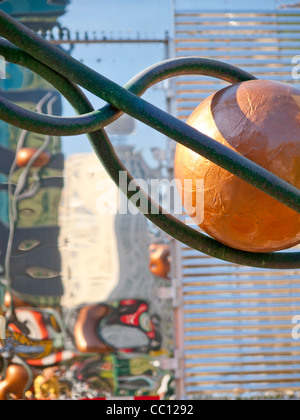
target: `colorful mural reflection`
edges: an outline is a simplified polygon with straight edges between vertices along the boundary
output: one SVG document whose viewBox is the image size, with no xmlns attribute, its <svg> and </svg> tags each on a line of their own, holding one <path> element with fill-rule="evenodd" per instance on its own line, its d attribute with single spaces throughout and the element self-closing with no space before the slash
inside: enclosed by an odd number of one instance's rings
<svg viewBox="0 0 300 420">
<path fill-rule="evenodd" d="M 168 241 L 160 232 L 153 232 L 142 215 L 122 214 L 112 210 L 120 207 L 120 194 L 95 156 L 91 154 L 75 155 L 65 159 L 61 149 L 61 139 L 29 133 L 0 122 L 0 312 L 6 319 L 6 340 L 0 340 L 0 400 L 13 399 L 75 399 L 117 396 L 135 396 L 152 395 L 161 398 L 172 398 L 174 391 L 173 374 L 169 367 L 173 356 L 173 322 L 172 301 L 160 297 L 159 289 L 170 287 L 170 253 Z M 23 68 L 8 63 L 6 71 L 8 79 L 0 81 L 1 94 L 26 108 L 50 115 L 62 115 L 62 104 L 60 95 L 40 77 Z M 38 0 L 26 1 L 8 0 L 0 3 L 0 8 L 11 14 L 36 31 L 45 31 L 60 26 L 57 20 L 64 12 L 69 0 Z M 123 145 L 118 148 L 118 153 L 126 165 L 137 178 L 148 179 L 160 177 L 159 169 L 151 169 L 133 146 Z"/>
</svg>

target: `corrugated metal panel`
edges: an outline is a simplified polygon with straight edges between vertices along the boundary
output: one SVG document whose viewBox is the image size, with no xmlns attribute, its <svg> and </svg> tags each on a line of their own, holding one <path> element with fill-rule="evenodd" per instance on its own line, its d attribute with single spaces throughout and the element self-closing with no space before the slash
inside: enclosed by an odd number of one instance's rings
<svg viewBox="0 0 300 420">
<path fill-rule="evenodd" d="M 292 338 L 292 317 L 300 314 L 300 272 L 296 270 L 290 271 L 264 270 L 235 265 L 214 259 L 182 245 L 182 267 L 184 320 L 185 386 L 186 395 L 196 397 L 200 395 L 223 393 L 227 394 L 238 393 L 293 390 L 300 388 L 300 344 Z"/>
<path fill-rule="evenodd" d="M 292 317 L 300 314 L 300 271 L 286 271 L 264 270 L 235 265 L 214 259 L 183 246 L 181 254 L 182 262 L 184 326 L 185 388 L 186 395 L 192 397 L 217 393 L 238 393 L 295 390 L 300 388 L 300 342 L 292 338 Z M 197 55 L 224 61 L 238 66 L 263 79 L 272 79 L 294 83 L 300 83 L 292 79 L 292 57 L 299 54 L 300 40 L 300 9 L 285 9 L 269 12 L 248 10 L 240 11 L 230 10 L 223 14 L 218 11 L 184 10 L 180 7 L 175 13 L 175 47 L 177 56 Z M 179 118 L 185 120 L 202 100 L 227 84 L 207 77 L 190 76 L 177 78 L 177 107 Z"/>
<path fill-rule="evenodd" d="M 274 79 L 280 81 L 292 83 L 300 83 L 292 78 L 292 70 L 295 65 L 292 61 L 293 56 L 299 55 L 300 35 L 300 9 L 284 9 L 279 11 L 267 12 L 228 11 L 223 13 L 179 10 L 175 16 L 175 48 L 177 56 L 189 56 L 194 55 L 212 58 L 230 63 L 244 69 L 262 79 Z M 179 118 L 186 119 L 194 108 L 206 97 L 227 84 L 208 78 L 190 76 L 177 79 L 177 101 Z"/>
</svg>

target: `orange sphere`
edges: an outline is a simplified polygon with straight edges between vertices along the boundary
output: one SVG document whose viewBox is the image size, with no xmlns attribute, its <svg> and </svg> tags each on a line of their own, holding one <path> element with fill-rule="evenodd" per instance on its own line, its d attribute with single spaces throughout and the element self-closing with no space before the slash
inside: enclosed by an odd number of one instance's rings
<svg viewBox="0 0 300 420">
<path fill-rule="evenodd" d="M 19 167 L 25 167 L 34 154 L 36 153 L 38 149 L 34 148 L 21 148 L 17 153 L 16 158 L 16 162 Z M 49 163 L 50 159 L 50 154 L 46 152 L 42 152 L 39 157 L 35 160 L 32 166 L 35 167 L 41 167 L 45 166 Z"/>
<path fill-rule="evenodd" d="M 150 257 L 149 270 L 155 275 L 162 278 L 166 279 L 170 279 L 170 246 L 167 244 L 152 244 L 149 248 Z"/>
<path fill-rule="evenodd" d="M 263 167 L 294 186 L 300 189 L 300 91 L 286 84 L 270 81 L 254 80 L 233 85 L 221 90 L 203 101 L 190 116 L 187 123 L 198 130 Z M 253 252 L 269 252 L 288 248 L 300 243 L 300 215 L 269 196 L 201 156 L 178 143 L 175 160 L 175 175 L 181 182 L 179 190 L 184 206 L 187 199 L 195 206 L 200 186 L 197 191 L 196 180 L 204 180 L 204 211 L 198 211 L 194 221 L 208 234 L 224 244 L 237 249 Z M 185 191 L 184 180 L 193 180 L 190 191 Z"/>
</svg>

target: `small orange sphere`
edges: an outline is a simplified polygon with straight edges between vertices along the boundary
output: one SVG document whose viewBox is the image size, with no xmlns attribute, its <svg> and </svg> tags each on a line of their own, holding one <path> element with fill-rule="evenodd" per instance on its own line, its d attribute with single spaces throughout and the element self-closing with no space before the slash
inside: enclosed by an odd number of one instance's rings
<svg viewBox="0 0 300 420">
<path fill-rule="evenodd" d="M 152 244 L 149 248 L 150 258 L 149 269 L 152 274 L 165 279 L 170 279 L 170 246 L 167 244 Z"/>
<path fill-rule="evenodd" d="M 187 123 L 208 136 L 248 158 L 294 186 L 300 188 L 300 91 L 284 83 L 269 81 L 254 80 L 233 85 L 219 91 L 202 102 L 189 117 Z M 196 194 L 201 194 L 196 185 L 196 180 L 204 180 L 204 211 L 193 219 L 206 233 L 230 247 L 251 252 L 267 252 L 285 249 L 300 243 L 300 215 L 269 196 L 201 156 L 178 143 L 175 160 L 175 177 L 181 181 L 179 191 L 184 204 L 186 197 L 196 206 L 197 200 Z M 185 191 L 184 180 L 193 180 L 191 191 Z"/>
<path fill-rule="evenodd" d="M 36 153 L 38 149 L 34 148 L 21 148 L 17 153 L 16 158 L 16 162 L 19 167 L 25 167 L 34 154 Z M 35 167 L 41 167 L 45 166 L 49 163 L 50 159 L 50 154 L 46 152 L 42 152 L 39 157 L 35 160 L 32 166 Z"/>
</svg>

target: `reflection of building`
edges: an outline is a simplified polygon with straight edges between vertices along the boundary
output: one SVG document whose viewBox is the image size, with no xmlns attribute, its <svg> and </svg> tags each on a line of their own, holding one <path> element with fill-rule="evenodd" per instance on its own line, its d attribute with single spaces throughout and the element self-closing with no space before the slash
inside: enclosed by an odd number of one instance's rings
<svg viewBox="0 0 300 420">
<path fill-rule="evenodd" d="M 119 193 L 94 155 L 76 156 L 69 159 L 66 166 L 66 186 L 58 214 L 62 185 L 62 173 L 64 162 L 58 138 L 48 138 L 19 130 L 2 124 L 0 128 L 3 140 L 0 161 L 4 177 L 0 189 L 4 197 L 1 204 L 0 248 L 2 252 L 0 263 L 7 268 L 4 257 L 7 251 L 10 272 L 4 274 L 10 278 L 13 294 L 30 303 L 47 306 L 59 304 L 63 290 L 61 278 L 61 255 L 63 264 L 62 273 L 66 288 L 64 303 L 68 307 L 84 302 L 114 300 L 113 307 L 109 308 L 110 319 L 96 318 L 94 333 L 99 342 L 102 338 L 119 351 L 148 353 L 156 357 L 166 351 L 161 345 L 161 337 L 159 332 L 160 318 L 149 313 L 157 304 L 157 297 L 154 292 L 155 280 L 148 269 L 149 261 L 147 227 L 146 219 L 140 215 L 101 214 L 103 209 L 119 205 Z M 48 351 L 39 354 L 28 362 L 30 366 L 48 366 L 74 357 L 74 353 L 66 347 L 64 352 L 61 322 L 69 319 L 60 319 L 59 314 L 72 314 L 72 310 L 59 312 L 42 309 L 30 308 L 24 313 L 19 307 L 9 328 L 14 331 L 15 343 L 34 344 Z M 10 65 L 8 69 L 9 78 L 5 83 L 5 95 L 15 102 L 44 113 L 60 115 L 60 98 L 43 80 L 24 69 Z M 109 376 L 113 372 L 117 392 L 130 393 L 153 392 L 158 387 L 157 372 L 150 358 L 120 358 L 116 356 L 115 366 L 108 368 Z M 31 1 L 9 0 L 2 5 L 6 11 L 19 18 L 33 29 L 45 31 L 56 25 L 56 18 L 62 13 L 67 0 L 35 0 Z M 46 166 L 29 170 L 21 191 L 14 186 L 20 186 L 28 167 L 14 168 L 14 164 L 17 148 L 24 147 L 38 148 L 46 143 L 51 159 Z M 147 166 L 140 155 L 127 146 L 119 151 L 126 165 L 137 178 L 153 178 L 158 173 Z M 15 205 L 17 210 L 14 218 L 11 208 Z M 90 384 L 90 376 L 86 380 L 88 388 Z M 41 341 L 35 341 L 41 332 Z M 149 298 L 149 303 L 139 298 Z M 60 248 L 56 245 L 60 237 Z M 6 187 L 9 182 L 11 191 Z M 62 224 L 61 232 L 58 219 Z M 17 302 L 22 306 L 24 302 Z M 72 329 L 68 330 L 72 336 Z"/>
<path fill-rule="evenodd" d="M 61 265 L 57 244 L 59 230 L 58 223 L 58 209 L 62 186 L 63 156 L 61 152 L 60 138 L 50 137 L 29 133 L 0 122 L 0 172 L 0 263 L 3 268 L 4 276 L 9 278 L 13 293 L 24 300 L 37 304 L 57 305 L 63 292 L 60 274 Z M 26 69 L 12 64 L 7 64 L 7 79 L 0 82 L 1 94 L 13 102 L 30 109 L 47 114 L 61 115 L 61 103 L 60 96 L 51 86 L 38 76 Z M 22 1 L 9 0 L 1 4 L 0 8 L 14 16 L 33 29 L 43 28 L 48 29 L 56 25 L 56 18 L 64 13 L 65 6 L 69 1 L 48 1 L 44 0 Z M 32 148 L 37 151 L 43 144 L 50 155 L 50 161 L 46 166 L 32 168 L 16 166 L 16 152 L 22 148 Z"/>
<path fill-rule="evenodd" d="M 65 290 L 63 305 L 72 306 L 86 302 L 97 302 L 109 299 L 143 298 L 151 293 L 152 276 L 149 271 L 149 242 L 146 219 L 142 215 L 122 214 L 116 214 L 120 204 L 120 195 L 119 191 L 97 158 L 95 154 L 82 154 L 69 157 L 65 163 L 65 184 L 60 211 L 60 249 L 62 257 L 62 273 Z M 134 173 L 135 177 L 145 179 L 158 177 L 156 171 L 149 168 L 139 153 L 135 153 L 130 146 L 118 147 L 118 151 L 126 165 Z"/>
<path fill-rule="evenodd" d="M 34 30 L 46 29 L 50 29 L 58 25 L 57 20 L 58 17 L 65 13 L 65 7 L 71 1 L 67 0 L 6 0 L 0 5 L 1 9 L 15 18 L 19 19 L 22 23 Z"/>
<path fill-rule="evenodd" d="M 116 244 L 116 238 L 114 234 L 114 217 L 109 214 L 102 216 L 97 213 L 97 194 L 101 195 L 101 182 L 108 180 L 107 175 L 95 155 L 85 154 L 81 155 L 73 155 L 65 161 L 65 187 L 63 193 L 60 211 L 60 220 L 61 230 L 59 243 L 63 262 L 62 267 L 62 274 L 65 287 L 64 305 L 71 305 L 86 302 L 105 299 L 115 285 L 118 269 L 119 271 Z M 102 194 L 107 204 L 117 201 L 118 193 L 111 180 Z"/>
</svg>

